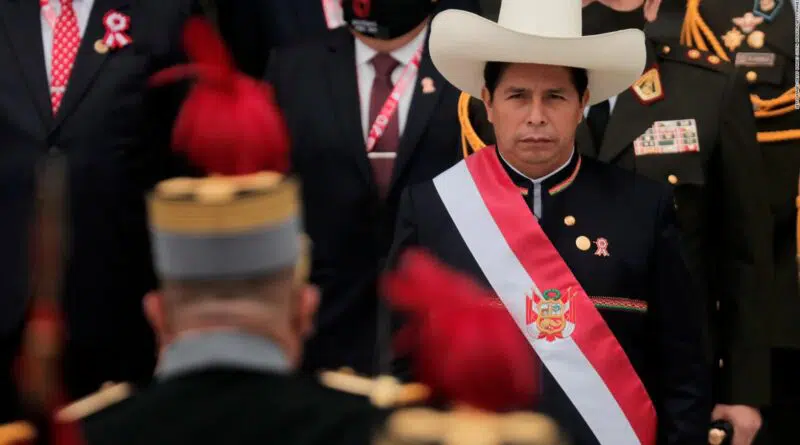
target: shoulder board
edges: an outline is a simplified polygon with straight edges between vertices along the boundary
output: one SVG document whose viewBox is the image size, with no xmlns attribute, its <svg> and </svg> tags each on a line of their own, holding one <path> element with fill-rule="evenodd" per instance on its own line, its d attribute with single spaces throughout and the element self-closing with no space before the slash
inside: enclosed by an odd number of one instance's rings
<svg viewBox="0 0 800 445">
<path fill-rule="evenodd" d="M 663 39 L 665 40 L 652 40 L 657 54 L 657 57 L 661 60 L 667 60 L 705 68 L 709 70 L 726 73 L 732 72 L 735 68 L 730 62 L 724 60 L 712 51 L 705 51 L 680 45 L 679 41 L 675 40 Z"/>
<path fill-rule="evenodd" d="M 340 371 L 325 371 L 320 374 L 320 382 L 327 387 L 339 391 L 369 398 L 372 404 L 380 408 L 390 408 L 414 404 L 426 400 L 431 393 L 427 386 L 417 383 L 402 384 L 395 377 L 382 375 L 375 378 L 370 378 L 357 375 L 348 369 Z"/>
<path fill-rule="evenodd" d="M 118 384 L 109 384 L 105 385 L 98 391 L 83 398 L 61 409 L 56 415 L 56 419 L 62 422 L 74 422 L 88 417 L 114 405 L 130 397 L 133 391 L 131 385 L 127 383 L 122 383 Z"/>
<path fill-rule="evenodd" d="M 509 443 L 520 445 L 563 445 L 562 432 L 554 421 L 545 415 L 529 412 L 520 412 L 504 414 L 464 409 L 458 409 L 451 411 L 439 411 L 427 408 L 410 408 L 395 412 L 388 419 L 381 435 L 383 443 L 456 443 L 460 445 L 498 445 Z"/>
<path fill-rule="evenodd" d="M 32 444 L 37 436 L 34 426 L 27 422 L 21 421 L 0 425 L 0 445 L 15 445 Z"/>
</svg>

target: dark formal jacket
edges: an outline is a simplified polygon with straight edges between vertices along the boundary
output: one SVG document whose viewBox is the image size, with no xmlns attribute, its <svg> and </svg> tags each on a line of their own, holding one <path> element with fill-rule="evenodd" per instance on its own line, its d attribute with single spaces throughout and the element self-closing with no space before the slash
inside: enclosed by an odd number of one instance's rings
<svg viewBox="0 0 800 445">
<path fill-rule="evenodd" d="M 694 294 L 698 300 L 707 302 L 714 357 L 716 396 L 718 401 L 759 406 L 769 399 L 770 371 L 769 348 L 772 305 L 778 304 L 778 296 L 772 291 L 772 214 L 768 205 L 767 174 L 755 137 L 755 125 L 742 76 L 710 53 L 689 53 L 689 49 L 680 47 L 677 41 L 650 39 L 648 46 L 648 70 L 654 66 L 658 69 L 663 98 L 644 104 L 630 88 L 618 96 L 607 127 L 601 147 L 594 147 L 590 131 L 585 122 L 579 125 L 576 137 L 579 150 L 586 155 L 636 172 L 673 188 L 678 221 L 687 261 L 695 283 Z M 658 122 L 683 121 L 694 118 L 699 152 L 669 153 L 636 155 L 635 143 L 653 134 L 647 132 Z M 472 127 L 490 144 L 493 137 L 481 103 L 474 101 L 470 105 Z"/>
<path fill-rule="evenodd" d="M 796 17 L 790 0 L 775 0 L 773 9 L 762 11 L 760 1 L 738 0 L 703 0 L 700 7 L 700 13 L 732 64 L 745 74 L 753 101 L 761 147 L 768 174 L 769 195 L 775 217 L 774 238 L 774 254 L 776 281 L 775 293 L 780 296 L 780 303 L 773 305 L 775 310 L 770 312 L 772 323 L 773 345 L 779 348 L 790 348 L 800 351 L 800 300 L 796 261 L 796 210 L 793 199 L 797 194 L 797 180 L 800 169 L 800 152 L 796 149 L 800 144 L 800 111 L 795 109 L 795 27 Z M 760 102 L 777 99 L 783 95 L 784 100 L 772 106 Z M 747 25 L 747 19 L 752 19 L 752 30 Z M 741 41 L 732 37 L 738 34 L 742 37 Z"/>
<path fill-rule="evenodd" d="M 319 444 L 370 445 L 373 434 L 388 413 L 373 407 L 366 398 L 328 389 L 315 381 L 292 375 L 284 357 L 274 344 L 255 338 L 233 334 L 204 334 L 180 341 L 169 349 L 159 366 L 156 382 L 150 387 L 86 419 L 85 434 L 89 445 L 246 445 L 265 444 L 310 445 Z"/>
<path fill-rule="evenodd" d="M 541 183 L 541 227 L 598 309 L 629 358 L 654 403 L 659 420 L 659 444 L 676 444 L 704 443 L 710 414 L 710 376 L 703 339 L 704 305 L 691 288 L 687 269 L 681 254 L 671 194 L 666 186 L 575 153 L 569 164 Z M 490 285 L 462 238 L 431 181 L 407 189 L 400 204 L 395 241 L 390 258 L 392 263 L 408 246 L 422 246 L 451 266 Z M 539 410 L 554 417 L 572 437 L 575 445 L 595 445 L 598 441 L 550 374 L 545 369 Z M 500 159 L 530 209 L 535 195 L 531 181 L 514 171 Z M 594 255 L 595 249 L 580 250 L 575 242 L 582 235 L 591 239 L 606 238 L 609 256 Z"/>
<path fill-rule="evenodd" d="M 459 160 L 460 128 L 455 110 L 459 93 L 436 71 L 426 51 L 423 55 L 411 104 L 395 163 L 391 188 L 387 200 L 380 200 L 367 156 L 361 122 L 355 58 L 354 38 L 346 28 L 339 28 L 328 33 L 324 39 L 277 50 L 271 57 L 267 76 L 275 88 L 278 101 L 284 111 L 292 137 L 292 163 L 294 171 L 302 179 L 305 226 L 313 244 L 311 281 L 321 287 L 322 295 L 316 335 L 307 346 L 305 369 L 350 367 L 362 374 L 374 374 L 376 364 L 375 341 L 376 321 L 376 279 L 391 241 L 396 208 L 400 193 L 407 185 L 430 179 Z M 421 83 L 429 77 L 436 90 L 424 92 Z"/>
<path fill-rule="evenodd" d="M 207 0 L 208 8 L 215 17 L 222 35 L 231 50 L 238 65 L 245 73 L 258 78 L 262 77 L 267 66 L 268 57 L 272 48 L 298 43 L 324 37 L 329 29 L 322 6 L 323 0 Z M 479 13 L 478 0 L 440 0 L 438 10 L 457 8 Z"/>
<path fill-rule="evenodd" d="M 65 376 L 73 398 L 95 391 L 104 381 L 138 381 L 150 377 L 155 360 L 154 341 L 141 310 L 141 297 L 156 285 L 151 265 L 143 198 L 145 189 L 174 170 L 169 148 L 170 131 L 180 98 L 179 88 L 148 89 L 147 79 L 158 70 L 185 61 L 180 47 L 182 25 L 192 10 L 188 1 L 165 2 L 158 0 L 95 0 L 59 112 L 52 116 L 42 42 L 39 2 L 23 0 L 4 0 L 0 2 L 0 177 L 0 208 L 4 209 L 0 230 L 0 269 L 4 274 L 0 284 L 0 337 L 15 336 L 21 327 L 29 290 L 29 231 L 34 208 L 34 177 L 37 165 L 46 156 L 60 156 L 67 162 L 67 218 L 66 263 L 63 298 L 69 332 Z M 112 9 L 130 16 L 130 45 L 103 53 L 96 50 L 96 43 L 105 36 L 104 15 Z M 13 351 L 3 350 L 2 370 Z"/>
</svg>

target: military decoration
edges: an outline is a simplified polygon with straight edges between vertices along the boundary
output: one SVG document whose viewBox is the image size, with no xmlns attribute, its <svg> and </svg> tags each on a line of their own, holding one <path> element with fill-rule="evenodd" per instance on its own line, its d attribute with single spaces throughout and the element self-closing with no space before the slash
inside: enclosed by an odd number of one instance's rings
<svg viewBox="0 0 800 445">
<path fill-rule="evenodd" d="M 734 27 L 722 36 L 723 43 L 731 52 L 735 51 L 742 43 L 746 37 L 738 28 Z"/>
<path fill-rule="evenodd" d="M 741 17 L 737 17 L 732 19 L 733 23 L 739 27 L 746 34 L 753 32 L 759 24 L 760 25 L 764 20 L 764 18 L 759 16 L 754 15 L 752 12 L 747 12 Z"/>
<path fill-rule="evenodd" d="M 600 237 L 594 242 L 597 248 L 594 255 L 604 257 L 608 257 L 611 255 L 608 251 L 608 240 L 604 238 Z"/>
<path fill-rule="evenodd" d="M 777 16 L 786 0 L 754 0 L 754 5 L 752 13 L 762 18 L 768 22 L 771 22 Z"/>
<path fill-rule="evenodd" d="M 747 41 L 748 46 L 755 49 L 759 49 L 763 47 L 765 42 L 765 36 L 764 32 L 760 31 L 754 31 L 748 36 Z"/>
<path fill-rule="evenodd" d="M 643 74 L 631 87 L 632 90 L 640 102 L 645 105 L 648 105 L 663 98 L 664 94 L 659 72 L 657 67 L 652 67 Z"/>
<path fill-rule="evenodd" d="M 574 311 L 571 307 L 571 300 L 574 295 L 571 287 L 564 296 L 558 289 L 548 289 L 539 296 L 534 289 L 531 296 L 526 295 L 526 323 L 533 332 L 534 338 L 541 339 L 551 342 L 569 337 L 575 328 L 575 320 Z"/>
<path fill-rule="evenodd" d="M 655 122 L 654 125 L 634 141 L 635 156 L 666 154 L 700 152 L 697 127 L 695 119 L 681 119 L 683 120 L 659 121 Z"/>
<path fill-rule="evenodd" d="M 588 237 L 584 236 L 579 236 L 576 240 L 576 247 L 580 250 L 585 251 L 589 250 L 591 246 L 591 242 Z"/>
</svg>

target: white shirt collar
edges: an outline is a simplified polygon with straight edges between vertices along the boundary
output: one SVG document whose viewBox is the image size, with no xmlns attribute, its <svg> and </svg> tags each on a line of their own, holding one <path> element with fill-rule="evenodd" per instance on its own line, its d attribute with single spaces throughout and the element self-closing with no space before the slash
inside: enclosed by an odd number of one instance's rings
<svg viewBox="0 0 800 445">
<path fill-rule="evenodd" d="M 518 170 L 501 155 L 499 149 L 497 152 L 498 154 L 503 160 L 513 171 L 532 182 L 534 184 L 540 184 L 549 178 L 558 173 L 568 166 L 572 160 L 575 153 L 574 146 L 569 158 L 564 164 L 552 172 L 540 178 L 536 179 L 532 179 L 527 176 Z"/>
<path fill-rule="evenodd" d="M 392 57 L 398 61 L 402 66 L 409 64 L 417 50 L 423 45 L 427 35 L 428 27 L 426 26 L 414 39 L 404 46 L 396 50 L 391 52 Z M 355 56 L 357 65 L 368 64 L 377 53 L 376 51 L 365 44 L 357 38 L 355 38 Z"/>
</svg>

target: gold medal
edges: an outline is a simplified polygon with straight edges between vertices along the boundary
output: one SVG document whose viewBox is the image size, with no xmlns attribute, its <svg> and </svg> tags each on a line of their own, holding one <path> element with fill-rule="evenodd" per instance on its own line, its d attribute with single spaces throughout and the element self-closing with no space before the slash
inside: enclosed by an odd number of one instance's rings
<svg viewBox="0 0 800 445">
<path fill-rule="evenodd" d="M 754 31 L 749 35 L 747 39 L 747 43 L 751 48 L 758 49 L 762 48 L 764 46 L 765 38 L 765 34 L 761 31 Z"/>
</svg>

